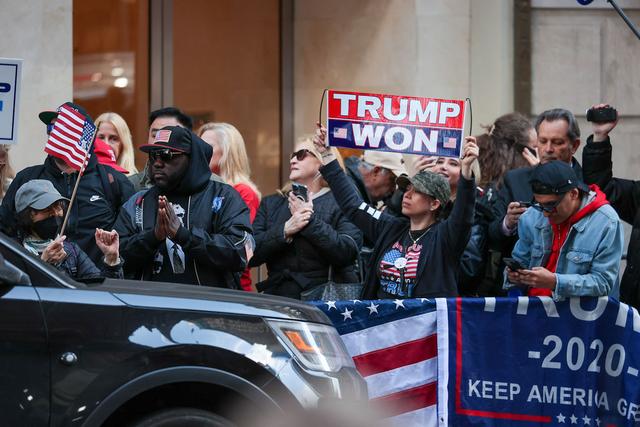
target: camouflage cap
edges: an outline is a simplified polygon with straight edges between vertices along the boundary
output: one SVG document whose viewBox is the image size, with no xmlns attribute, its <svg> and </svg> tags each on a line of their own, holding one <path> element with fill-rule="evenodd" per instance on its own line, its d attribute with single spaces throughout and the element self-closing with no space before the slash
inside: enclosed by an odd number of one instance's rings
<svg viewBox="0 0 640 427">
<path fill-rule="evenodd" d="M 414 189 L 418 192 L 432 197 L 440 201 L 443 206 L 450 200 L 451 192 L 449 182 L 441 175 L 428 171 L 422 171 L 410 178 L 403 176 L 400 177 L 395 181 L 400 189 L 405 190 L 409 184 L 413 185 Z"/>
</svg>

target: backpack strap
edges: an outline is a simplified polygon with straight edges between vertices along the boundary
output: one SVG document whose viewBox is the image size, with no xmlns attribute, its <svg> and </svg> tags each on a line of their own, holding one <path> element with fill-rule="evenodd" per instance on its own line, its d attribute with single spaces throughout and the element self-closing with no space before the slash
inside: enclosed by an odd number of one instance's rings
<svg viewBox="0 0 640 427">
<path fill-rule="evenodd" d="M 115 176 L 111 172 L 107 171 L 104 165 L 97 163 L 97 170 L 100 180 L 102 184 L 103 190 L 113 209 L 117 212 L 119 208 L 123 202 L 122 198 L 122 194 L 119 183 Z"/>
</svg>

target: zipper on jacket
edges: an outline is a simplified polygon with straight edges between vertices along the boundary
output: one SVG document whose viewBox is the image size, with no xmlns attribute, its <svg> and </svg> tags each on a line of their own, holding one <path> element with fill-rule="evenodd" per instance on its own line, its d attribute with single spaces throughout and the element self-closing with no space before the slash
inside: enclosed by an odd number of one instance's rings
<svg viewBox="0 0 640 427">
<path fill-rule="evenodd" d="M 191 203 L 191 194 L 188 198 L 187 222 L 187 228 L 190 232 L 190 223 Z M 197 268 L 195 258 L 193 261 L 194 270 L 198 284 L 199 285 L 201 286 L 202 284 L 200 280 Z"/>
</svg>

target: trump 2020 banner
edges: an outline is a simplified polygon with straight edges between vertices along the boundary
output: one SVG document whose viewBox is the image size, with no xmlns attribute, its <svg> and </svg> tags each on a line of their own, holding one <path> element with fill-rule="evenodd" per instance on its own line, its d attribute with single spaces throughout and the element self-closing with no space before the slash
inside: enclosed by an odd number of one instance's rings
<svg viewBox="0 0 640 427">
<path fill-rule="evenodd" d="M 377 94 L 329 90 L 327 106 L 328 112 L 328 135 L 329 145 L 336 147 L 353 148 L 367 150 L 371 149 L 391 152 L 452 157 L 460 157 L 463 136 L 465 116 L 465 101 L 392 95 Z"/>
<path fill-rule="evenodd" d="M 576 298 L 556 303 L 550 297 L 522 297 L 518 298 L 430 299 L 325 302 L 317 304 L 332 320 L 354 360 L 355 365 L 368 384 L 369 396 L 375 408 L 384 409 L 391 424 L 399 426 L 544 426 L 615 427 L 640 425 L 640 316 L 637 310 L 609 298 Z"/>
<path fill-rule="evenodd" d="M 439 395 L 439 418 L 447 421 L 443 425 L 530 426 L 582 426 L 606 427 L 640 425 L 640 318 L 637 311 L 609 298 L 575 298 L 558 303 L 547 297 L 539 298 L 462 299 L 451 299 L 439 307 L 438 324 L 448 328 L 448 345 L 439 350 L 439 384 L 447 384 L 449 388 Z"/>
</svg>

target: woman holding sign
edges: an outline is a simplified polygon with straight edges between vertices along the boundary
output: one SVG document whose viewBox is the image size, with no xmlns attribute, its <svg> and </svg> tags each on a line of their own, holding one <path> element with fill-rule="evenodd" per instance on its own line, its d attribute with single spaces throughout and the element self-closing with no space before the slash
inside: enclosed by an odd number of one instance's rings
<svg viewBox="0 0 640 427">
<path fill-rule="evenodd" d="M 473 220 L 475 197 L 475 186 L 471 164 L 477 159 L 479 152 L 474 136 L 466 138 L 461 161 L 461 174 L 457 188 L 457 196 L 449 217 L 445 220 L 440 220 L 440 214 L 450 198 L 450 185 L 443 176 L 427 171 L 421 171 L 411 178 L 401 177 L 397 180 L 398 186 L 405 189 L 402 205 L 402 213 L 406 218 L 393 217 L 365 204 L 340 168 L 331 151 L 325 144 L 326 128 L 319 128 L 314 139 L 316 150 L 321 153 L 324 165 L 320 171 L 332 190 L 334 197 L 347 217 L 362 230 L 365 236 L 375 243 L 365 279 L 364 299 L 388 299 L 426 297 L 457 297 L 457 283 L 460 258 L 467 244 Z"/>
</svg>

